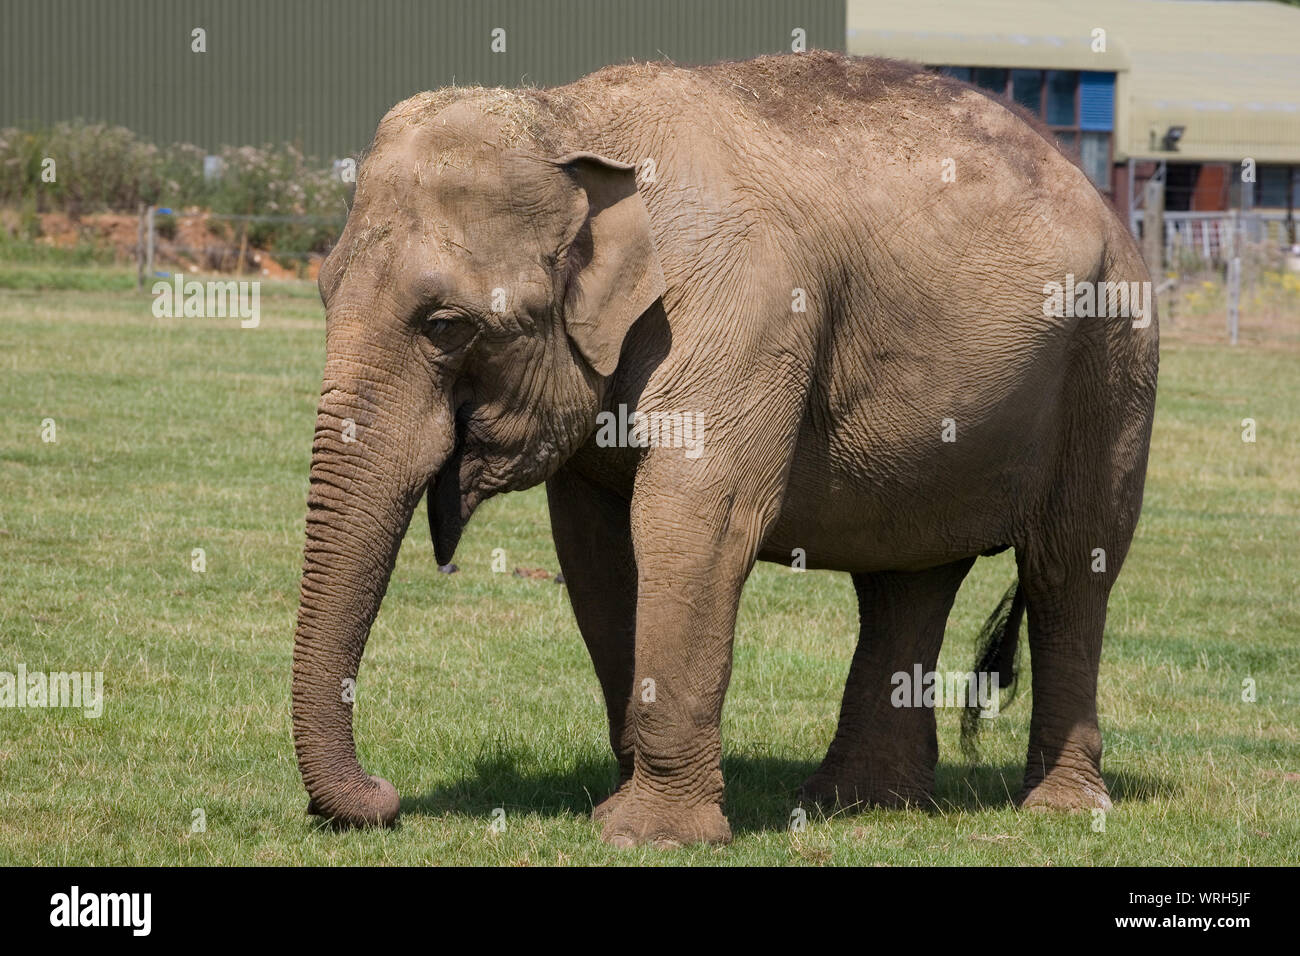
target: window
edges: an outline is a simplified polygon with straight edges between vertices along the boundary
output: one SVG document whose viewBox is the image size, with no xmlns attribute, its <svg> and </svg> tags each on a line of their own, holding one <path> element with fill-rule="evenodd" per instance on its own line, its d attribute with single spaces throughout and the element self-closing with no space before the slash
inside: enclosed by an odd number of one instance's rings
<svg viewBox="0 0 1300 956">
<path fill-rule="evenodd" d="M 1083 71 L 957 67 L 941 67 L 943 74 L 971 83 L 993 94 L 1010 98 L 1048 125 L 1064 151 L 1079 161 L 1086 174 L 1100 189 L 1108 191 L 1112 188 L 1111 165 L 1111 142 L 1114 118 L 1114 73 Z"/>
<path fill-rule="evenodd" d="M 1291 168 L 1285 166 L 1261 165 L 1258 169 L 1257 181 L 1255 188 L 1254 205 L 1258 207 L 1286 208 L 1288 204 L 1288 190 Z"/>
<path fill-rule="evenodd" d="M 1111 169 L 1110 148 L 1110 133 L 1085 131 L 1080 133 L 1080 159 L 1082 168 L 1091 180 L 1101 189 L 1107 190 L 1111 187 L 1110 174 Z"/>
<path fill-rule="evenodd" d="M 1047 123 L 1052 126 L 1077 126 L 1078 121 L 1076 109 L 1076 94 L 1078 86 L 1078 73 L 1074 71 L 1054 71 L 1047 71 L 1047 98 L 1045 118 Z"/>
<path fill-rule="evenodd" d="M 978 86 L 1000 95 L 1006 93 L 1009 71 L 1005 69 L 981 68 L 972 69 L 972 82 Z"/>
<path fill-rule="evenodd" d="M 1041 116 L 1042 89 L 1043 83 L 1042 71 L 1034 70 L 1013 70 L 1012 75 L 1012 95 L 1014 100 L 1035 115 Z"/>
</svg>

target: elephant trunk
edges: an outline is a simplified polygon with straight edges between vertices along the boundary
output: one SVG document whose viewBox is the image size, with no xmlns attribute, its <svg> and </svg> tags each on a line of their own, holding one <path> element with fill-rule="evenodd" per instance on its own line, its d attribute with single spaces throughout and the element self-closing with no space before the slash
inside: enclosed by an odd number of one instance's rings
<svg viewBox="0 0 1300 956">
<path fill-rule="evenodd" d="M 359 389 L 326 388 L 318 408 L 309 489 L 304 562 L 293 656 L 292 699 L 293 733 L 299 767 L 310 798 L 308 810 L 346 825 L 387 825 L 394 821 L 399 811 L 399 794 L 389 781 L 366 774 L 357 759 L 351 723 L 356 675 L 369 632 L 381 604 L 402 539 L 423 490 L 449 454 L 452 437 L 439 441 L 413 427 L 400 428 L 355 394 Z"/>
</svg>

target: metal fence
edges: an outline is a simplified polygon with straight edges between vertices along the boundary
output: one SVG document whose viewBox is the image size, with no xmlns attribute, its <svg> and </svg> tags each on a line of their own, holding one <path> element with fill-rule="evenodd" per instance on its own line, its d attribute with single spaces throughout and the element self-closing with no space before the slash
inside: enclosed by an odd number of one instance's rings
<svg viewBox="0 0 1300 956">
<path fill-rule="evenodd" d="M 167 243 L 167 252 L 172 256 L 183 256 L 205 264 L 212 271 L 243 273 L 244 269 L 256 267 L 249 257 L 265 255 L 277 260 L 307 260 L 321 258 L 330 250 L 302 251 L 275 249 L 251 249 L 248 240 L 248 226 L 259 223 L 293 224 L 331 227 L 336 235 L 342 231 L 346 221 L 345 216 L 329 217 L 222 214 L 218 213 L 176 211 L 167 207 L 143 206 L 139 212 L 138 240 L 136 249 L 138 266 L 137 287 L 142 290 L 155 278 L 168 276 L 155 268 L 159 248 L 158 216 L 168 216 L 175 220 L 198 219 L 204 222 L 227 222 L 241 224 L 240 237 L 238 243 L 214 243 L 201 247 L 172 242 Z"/>
<path fill-rule="evenodd" d="M 1270 243 L 1285 248 L 1297 240 L 1295 222 L 1284 212 L 1249 212 L 1228 211 L 1224 212 L 1164 212 L 1164 262 L 1174 262 L 1181 256 L 1190 255 L 1208 264 L 1225 265 L 1236 255 L 1236 238 L 1239 234 L 1249 241 Z M 1133 211 L 1139 236 L 1143 235 L 1144 210 Z"/>
</svg>

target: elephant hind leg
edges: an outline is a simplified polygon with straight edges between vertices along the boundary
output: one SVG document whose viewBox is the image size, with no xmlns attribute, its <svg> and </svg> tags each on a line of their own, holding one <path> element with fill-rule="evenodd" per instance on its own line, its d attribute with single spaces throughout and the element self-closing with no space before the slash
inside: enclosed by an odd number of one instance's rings
<svg viewBox="0 0 1300 956">
<path fill-rule="evenodd" d="M 1021 581 L 1026 591 L 1032 675 L 1033 701 L 1025 780 L 1018 802 L 1024 807 L 1057 809 L 1110 808 L 1110 799 L 1101 774 L 1102 746 L 1096 707 L 1096 689 L 1109 583 L 1094 578 L 1088 557 L 1092 550 L 1082 541 L 1076 546 L 1081 556 L 1072 556 L 1050 573 L 1034 567 L 1033 562 L 1022 562 Z"/>
<path fill-rule="evenodd" d="M 1032 685 L 1032 710 L 1025 778 L 1019 801 L 1023 807 L 1066 809 L 1110 808 L 1111 802 L 1101 774 L 1102 745 L 1096 702 L 1099 667 L 1109 594 L 1132 537 L 1133 521 L 1109 518 L 1103 506 L 1073 507 L 1070 493 L 1058 493 L 1051 519 L 1028 544 L 1017 546 L 1017 560 L 1026 602 Z"/>
<path fill-rule="evenodd" d="M 1072 431 L 1058 481 L 1054 481 L 1031 534 L 1016 544 L 1017 561 L 1026 602 L 1033 698 L 1026 771 L 1020 799 L 1021 806 L 1062 809 L 1107 808 L 1112 804 L 1101 774 L 1102 744 L 1097 711 L 1097 684 L 1109 594 L 1129 548 L 1137 521 L 1146 461 L 1144 435 L 1130 434 L 1150 428 L 1148 421 L 1129 421 L 1114 440 L 1078 424 Z"/>
<path fill-rule="evenodd" d="M 1087 320 L 1078 327 L 1074 364 L 1067 373 L 1054 411 L 1061 416 L 1056 466 L 1014 546 L 1026 600 L 1033 701 L 1022 806 L 1066 809 L 1110 807 L 1110 799 L 1101 774 L 1102 745 L 1097 712 L 1097 682 L 1109 595 L 1130 546 L 1141 508 L 1154 408 L 1158 360 L 1158 325 L 1150 314 L 1145 325 L 1122 318 Z M 1120 281 L 1147 275 L 1136 249 L 1113 220 L 1116 242 L 1106 281 Z"/>
<path fill-rule="evenodd" d="M 909 694 L 906 706 L 896 706 L 896 675 L 930 674 L 935 670 L 947 619 L 959 587 L 975 560 L 970 558 L 920 572 L 886 572 L 853 575 L 861 616 L 860 634 L 846 683 L 838 728 L 820 768 L 802 785 L 802 798 L 827 806 L 875 805 L 894 806 L 925 804 L 931 802 L 938 751 L 935 713 L 932 707 L 914 706 Z"/>
</svg>

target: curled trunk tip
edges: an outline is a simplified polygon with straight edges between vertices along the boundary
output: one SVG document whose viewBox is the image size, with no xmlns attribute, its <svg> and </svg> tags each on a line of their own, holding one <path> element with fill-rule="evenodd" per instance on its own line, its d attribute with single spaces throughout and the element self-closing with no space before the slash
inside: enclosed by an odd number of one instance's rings
<svg viewBox="0 0 1300 956">
<path fill-rule="evenodd" d="M 398 817 L 400 809 L 400 797 L 394 785 L 382 777 L 370 775 L 366 778 L 369 785 L 357 792 L 329 795 L 318 798 L 313 796 L 309 801 L 307 813 L 327 818 L 338 825 L 351 827 L 392 826 Z"/>
</svg>

